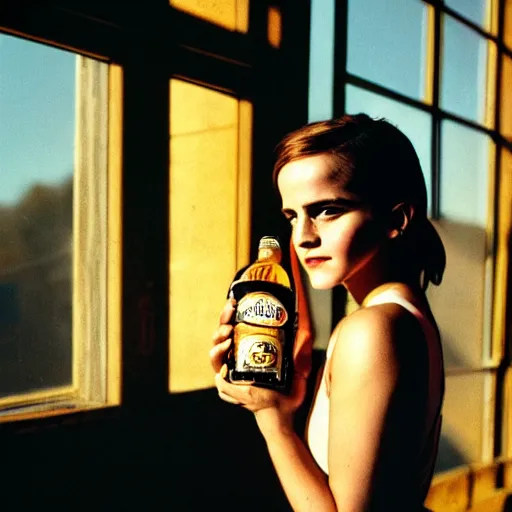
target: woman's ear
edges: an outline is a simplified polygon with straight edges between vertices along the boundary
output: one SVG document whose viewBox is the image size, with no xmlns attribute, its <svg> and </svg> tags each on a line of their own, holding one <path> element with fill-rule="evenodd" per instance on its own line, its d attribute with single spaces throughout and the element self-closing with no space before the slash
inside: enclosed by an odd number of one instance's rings
<svg viewBox="0 0 512 512">
<path fill-rule="evenodd" d="M 412 219 L 414 215 L 414 207 L 407 203 L 401 202 L 393 207 L 392 212 L 391 210 L 390 220 L 388 228 L 388 236 L 390 239 L 394 239 L 402 235 L 408 226 Z"/>
</svg>

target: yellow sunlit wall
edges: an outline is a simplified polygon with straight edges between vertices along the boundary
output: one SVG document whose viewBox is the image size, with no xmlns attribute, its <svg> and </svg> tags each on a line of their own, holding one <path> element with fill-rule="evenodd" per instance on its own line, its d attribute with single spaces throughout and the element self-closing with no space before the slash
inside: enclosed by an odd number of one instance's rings
<svg viewBox="0 0 512 512">
<path fill-rule="evenodd" d="M 170 5 L 191 15 L 201 18 L 210 23 L 215 24 L 227 29 L 244 33 L 248 32 L 249 6 L 249 0 L 170 0 Z"/>
<path fill-rule="evenodd" d="M 441 287 L 429 286 L 428 296 L 442 335 L 445 352 L 445 364 L 447 368 L 476 368 L 481 365 L 483 349 L 483 320 L 484 266 L 486 254 L 485 240 L 486 234 L 482 227 L 442 220 L 433 222 L 444 243 L 447 256 L 447 263 Z M 449 264 L 457 261 L 456 265 Z"/>
<path fill-rule="evenodd" d="M 503 113 L 512 111 L 512 99 L 511 95 L 505 93 L 508 88 L 509 91 L 512 86 L 512 58 L 505 56 L 503 57 L 502 80 L 502 87 L 501 104 Z M 501 115 L 501 132 L 506 138 L 512 141 L 512 117 L 505 115 Z"/>
<path fill-rule="evenodd" d="M 237 269 L 248 262 L 249 253 L 250 175 L 251 105 L 228 95 L 190 83 L 174 79 L 170 83 L 170 340 L 170 391 L 177 392 L 206 388 L 213 386 L 213 375 L 208 358 L 212 335 L 230 283 Z"/>
<path fill-rule="evenodd" d="M 271 46 L 275 48 L 279 48 L 281 44 L 282 34 L 282 27 L 281 12 L 278 8 L 274 6 L 270 6 L 268 10 L 267 35 L 268 40 Z"/>
</svg>

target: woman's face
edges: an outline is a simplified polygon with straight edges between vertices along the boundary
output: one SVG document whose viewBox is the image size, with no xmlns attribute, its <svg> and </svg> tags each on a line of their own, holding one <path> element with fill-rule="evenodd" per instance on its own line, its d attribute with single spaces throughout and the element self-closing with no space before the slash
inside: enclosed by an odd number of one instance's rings
<svg viewBox="0 0 512 512">
<path fill-rule="evenodd" d="M 277 182 L 282 200 L 282 210 L 292 226 L 292 238 L 299 260 L 307 272 L 314 289 L 328 289 L 341 284 L 350 287 L 350 280 L 357 278 L 364 278 L 365 272 L 371 271 L 371 264 L 386 238 L 386 233 L 382 225 L 375 220 L 370 209 L 362 203 L 358 196 L 346 190 L 342 181 L 333 174 L 333 158 L 327 154 L 320 154 L 291 161 L 279 171 Z"/>
</svg>

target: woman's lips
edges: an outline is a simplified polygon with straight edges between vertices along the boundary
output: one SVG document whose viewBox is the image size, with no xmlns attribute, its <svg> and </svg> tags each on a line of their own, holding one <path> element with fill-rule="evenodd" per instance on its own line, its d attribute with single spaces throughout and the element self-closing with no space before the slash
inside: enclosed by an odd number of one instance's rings
<svg viewBox="0 0 512 512">
<path fill-rule="evenodd" d="M 305 265 L 309 268 L 314 268 L 319 266 L 330 259 L 331 258 L 323 257 L 309 257 L 305 259 Z"/>
</svg>

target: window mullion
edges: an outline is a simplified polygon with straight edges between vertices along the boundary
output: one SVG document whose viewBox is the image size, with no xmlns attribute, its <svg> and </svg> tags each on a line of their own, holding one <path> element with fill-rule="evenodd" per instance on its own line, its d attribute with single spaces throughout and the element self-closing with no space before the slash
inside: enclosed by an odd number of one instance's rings
<svg viewBox="0 0 512 512">
<path fill-rule="evenodd" d="M 432 130 L 432 144 L 431 148 L 432 154 L 431 160 L 432 164 L 432 181 L 431 188 L 432 192 L 431 205 L 431 215 L 433 219 L 438 219 L 440 215 L 440 173 L 441 151 L 440 145 L 441 137 L 441 117 L 439 105 L 441 70 L 442 24 L 441 12 L 439 6 L 433 6 L 434 12 L 433 35 L 433 56 L 432 85 L 432 105 L 433 109 Z"/>
</svg>

